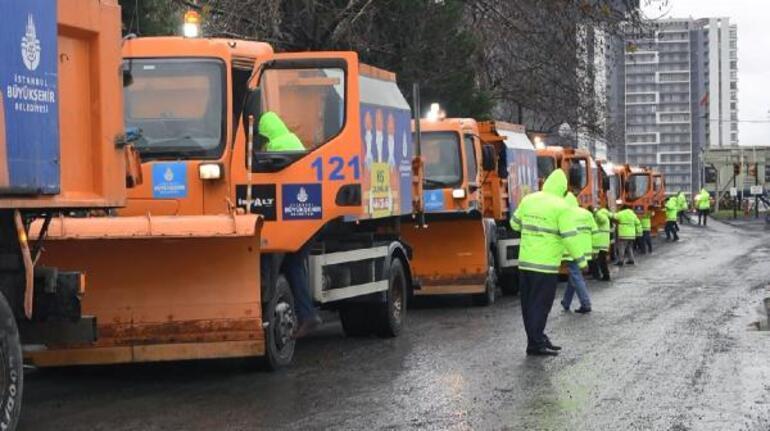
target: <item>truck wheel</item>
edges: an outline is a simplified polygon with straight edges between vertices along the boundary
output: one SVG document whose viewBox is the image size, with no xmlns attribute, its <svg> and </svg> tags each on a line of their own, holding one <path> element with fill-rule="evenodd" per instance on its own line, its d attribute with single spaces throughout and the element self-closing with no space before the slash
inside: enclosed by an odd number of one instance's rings
<svg viewBox="0 0 770 431">
<path fill-rule="evenodd" d="M 370 335 L 372 333 L 371 320 L 371 304 L 363 303 L 352 303 L 344 306 L 339 310 L 340 318 L 343 330 L 348 337 L 358 337 Z"/>
<path fill-rule="evenodd" d="M 380 304 L 375 305 L 374 315 L 376 320 L 375 333 L 379 336 L 385 338 L 389 338 L 398 336 L 402 329 L 406 315 L 406 306 L 407 280 L 403 264 L 401 260 L 397 258 L 392 258 L 389 274 L 389 284 L 385 302 Z"/>
<path fill-rule="evenodd" d="M 488 306 L 494 303 L 496 298 L 497 283 L 496 267 L 493 252 L 488 250 L 488 270 L 485 285 L 485 292 L 480 294 L 476 294 L 472 296 L 472 301 L 474 305 L 481 306 Z"/>
<path fill-rule="evenodd" d="M 274 292 L 269 302 L 263 305 L 263 318 L 267 324 L 265 331 L 265 362 L 268 370 L 275 370 L 290 364 L 292 360 L 296 344 L 292 336 L 297 325 L 297 321 L 294 309 L 294 300 L 288 280 L 281 274 L 277 278 Z"/>
<path fill-rule="evenodd" d="M 19 336 L 14 316 L 2 293 L 0 293 L 0 430 L 15 430 L 20 413 L 22 397 L 23 379 L 23 366 Z"/>
</svg>

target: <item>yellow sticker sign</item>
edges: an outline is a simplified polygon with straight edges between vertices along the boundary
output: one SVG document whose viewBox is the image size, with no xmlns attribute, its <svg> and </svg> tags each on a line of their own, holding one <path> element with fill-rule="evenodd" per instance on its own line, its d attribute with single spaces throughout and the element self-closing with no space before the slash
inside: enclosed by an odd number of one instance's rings
<svg viewBox="0 0 770 431">
<path fill-rule="evenodd" d="M 373 218 L 385 217 L 393 214 L 393 194 L 391 189 L 390 172 L 390 165 L 387 163 L 373 163 L 370 168 L 371 178 L 371 188 L 369 192 L 369 205 L 370 213 Z"/>
</svg>

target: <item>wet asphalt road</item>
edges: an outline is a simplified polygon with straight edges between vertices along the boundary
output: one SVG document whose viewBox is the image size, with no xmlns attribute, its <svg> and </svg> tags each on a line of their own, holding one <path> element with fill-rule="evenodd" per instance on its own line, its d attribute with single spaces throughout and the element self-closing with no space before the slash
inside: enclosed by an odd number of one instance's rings
<svg viewBox="0 0 770 431">
<path fill-rule="evenodd" d="M 399 339 L 344 339 L 338 323 L 330 323 L 299 346 L 292 368 L 273 374 L 254 370 L 251 361 L 218 361 L 32 372 L 28 374 L 21 430 L 167 430 L 354 429 L 705 430 L 770 430 L 770 333 L 751 330 L 749 324 L 759 319 L 758 307 L 770 281 L 770 232 L 741 230 L 714 222 L 707 230 L 683 227 L 681 243 L 659 244 L 654 256 L 639 257 L 637 267 L 624 267 L 611 284 L 590 282 L 594 312 L 586 316 L 562 312 L 556 302 L 548 327 L 551 340 L 565 347 L 559 358 L 527 358 L 518 298 L 508 296 L 489 308 L 475 308 L 462 299 L 433 301 L 409 312 L 409 327 Z"/>
</svg>

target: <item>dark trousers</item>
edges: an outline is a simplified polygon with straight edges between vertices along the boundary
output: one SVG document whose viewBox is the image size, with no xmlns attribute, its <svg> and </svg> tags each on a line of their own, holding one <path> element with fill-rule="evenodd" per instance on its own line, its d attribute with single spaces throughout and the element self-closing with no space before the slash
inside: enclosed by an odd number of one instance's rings
<svg viewBox="0 0 770 431">
<path fill-rule="evenodd" d="M 678 236 L 677 231 L 675 228 L 676 221 L 667 221 L 665 227 L 666 239 L 669 240 L 673 238 L 675 240 L 679 240 Z"/>
<path fill-rule="evenodd" d="M 544 333 L 549 313 L 553 305 L 556 291 L 558 278 L 557 274 L 547 274 L 524 270 L 519 270 L 520 277 L 519 292 L 524 325 L 527 336 L 527 350 L 542 348 L 546 345 L 548 338 Z"/>
<path fill-rule="evenodd" d="M 608 264 L 608 251 L 599 251 L 595 258 L 590 261 L 589 264 L 591 272 L 593 278 L 597 280 L 601 279 L 606 280 L 610 280 L 610 274 Z"/>
<path fill-rule="evenodd" d="M 709 212 L 710 212 L 709 209 L 702 209 L 698 210 L 698 224 L 701 225 L 706 226 L 707 224 L 707 220 Z"/>
<path fill-rule="evenodd" d="M 652 248 L 651 231 L 647 230 L 646 229 L 643 233 L 642 237 L 640 238 L 642 254 L 646 252 L 651 254 L 652 252 Z"/>
<path fill-rule="evenodd" d="M 307 268 L 309 251 L 306 246 L 294 253 L 287 253 L 284 260 L 286 271 L 286 276 L 289 283 L 294 298 L 296 315 L 300 323 L 313 318 L 316 314 L 311 295 Z"/>
</svg>

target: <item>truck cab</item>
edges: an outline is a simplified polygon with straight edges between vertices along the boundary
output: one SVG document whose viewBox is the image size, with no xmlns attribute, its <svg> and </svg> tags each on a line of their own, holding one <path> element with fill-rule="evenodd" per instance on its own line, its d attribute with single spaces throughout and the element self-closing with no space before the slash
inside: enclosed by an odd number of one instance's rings
<svg viewBox="0 0 770 431">
<path fill-rule="evenodd" d="M 68 240 L 49 254 L 50 261 L 66 261 L 76 249 L 89 266 L 92 289 L 84 308 L 97 316 L 101 336 L 94 344 L 49 351 L 38 357 L 38 363 L 52 365 L 262 356 L 272 369 L 290 364 L 295 347 L 294 330 L 298 324 L 294 293 L 309 289 L 313 306 L 339 311 L 347 335 L 397 336 L 405 323 L 406 300 L 411 288 L 411 250 L 399 239 L 400 220 L 419 207 L 421 196 L 413 194 L 414 178 L 410 107 L 397 87 L 395 74 L 360 63 L 354 52 L 312 52 L 276 54 L 267 43 L 230 39 L 157 37 L 127 39 L 122 48 L 126 127 L 136 131 L 144 184 L 132 190 L 118 216 L 87 220 L 88 225 L 67 219 Z M 266 136 L 294 136 L 301 146 L 275 151 Z M 265 113 L 279 120 L 260 125 Z M 99 236 L 88 235 L 99 226 Z"/>
<path fill-rule="evenodd" d="M 541 187 L 545 179 L 557 168 L 563 169 L 567 175 L 568 179 L 569 189 L 577 198 L 582 207 L 597 206 L 599 193 L 597 181 L 597 166 L 589 152 L 583 149 L 577 149 L 554 146 L 537 149 L 537 162 L 539 183 Z"/>
</svg>

